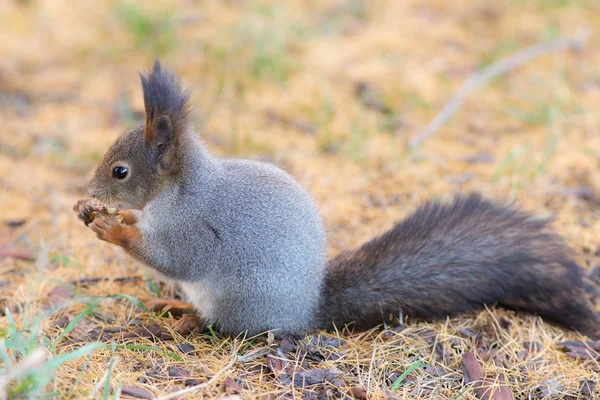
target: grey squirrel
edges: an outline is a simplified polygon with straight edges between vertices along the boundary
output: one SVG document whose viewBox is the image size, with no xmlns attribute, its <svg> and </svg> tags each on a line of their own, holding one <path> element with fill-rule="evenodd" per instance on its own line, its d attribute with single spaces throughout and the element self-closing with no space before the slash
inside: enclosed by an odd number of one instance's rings
<svg viewBox="0 0 600 400">
<path fill-rule="evenodd" d="M 193 131 L 189 119 L 188 92 L 182 89 L 180 80 L 157 60 L 150 72 L 141 75 L 146 121 L 121 135 L 99 163 L 89 184 L 89 194 L 107 207 L 118 209 L 118 218 L 113 218 L 90 199 L 80 200 L 73 209 L 100 239 L 120 246 L 130 254 L 169 279 L 177 281 L 200 314 L 225 334 L 247 333 L 251 335 L 272 329 L 281 334 L 298 334 L 350 324 L 359 329 L 372 328 L 395 314 L 430 319 L 478 309 L 487 304 L 534 313 L 565 327 L 593 336 L 599 333 L 600 319 L 584 292 L 584 275 L 566 244 L 542 222 L 521 211 L 497 205 L 478 196 L 458 197 L 450 203 L 429 202 L 381 236 L 326 261 L 326 236 L 322 219 L 310 195 L 290 176 L 271 164 L 241 159 L 219 159 L 210 154 Z"/>
</svg>

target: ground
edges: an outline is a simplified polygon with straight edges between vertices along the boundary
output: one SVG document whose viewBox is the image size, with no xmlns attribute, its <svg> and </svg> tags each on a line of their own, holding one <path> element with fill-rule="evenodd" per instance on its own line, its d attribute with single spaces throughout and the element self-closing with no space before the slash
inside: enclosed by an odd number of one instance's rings
<svg viewBox="0 0 600 400">
<path fill-rule="evenodd" d="M 357 398 L 486 398 L 477 380 L 495 388 L 495 398 L 580 398 L 599 396 L 600 360 L 598 342 L 583 343 L 584 337 L 549 324 L 537 317 L 493 308 L 441 321 L 407 321 L 406 325 L 378 328 L 366 333 L 325 333 L 296 340 L 270 341 L 265 334 L 255 338 L 223 338 L 211 331 L 184 336 L 172 329 L 179 315 L 154 313 L 142 305 L 178 294 L 171 286 L 160 284 L 121 250 L 99 241 L 71 212 L 72 203 L 83 196 L 88 175 L 112 140 L 141 118 L 143 109 L 138 72 L 149 68 L 157 55 L 182 76 L 185 85 L 192 89 L 193 117 L 201 139 L 219 156 L 259 159 L 276 163 L 297 178 L 314 196 L 326 223 L 331 255 L 380 233 L 428 199 L 475 191 L 500 202 L 511 202 L 542 217 L 554 217 L 553 225 L 575 250 L 579 263 L 591 274 L 600 264 L 600 136 L 598 120 L 600 99 L 600 5 L 592 0 L 418 1 L 315 0 L 299 2 L 217 1 L 120 2 L 115 1 L 5 0 L 0 3 L 0 257 L 0 297 L 6 309 L 0 320 L 4 340 L 0 353 L 6 371 L 0 381 L 0 396 L 73 398 L 162 397 L 192 387 L 186 398 L 312 396 L 353 396 Z M 541 56 L 477 88 L 449 121 L 416 149 L 407 145 L 475 71 L 534 44 L 586 33 L 590 35 L 583 49 Z"/>
</svg>

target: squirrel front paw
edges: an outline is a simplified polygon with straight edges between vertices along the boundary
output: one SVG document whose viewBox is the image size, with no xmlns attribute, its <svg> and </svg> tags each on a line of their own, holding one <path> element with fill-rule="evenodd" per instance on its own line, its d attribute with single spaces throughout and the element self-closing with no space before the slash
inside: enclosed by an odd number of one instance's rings
<svg viewBox="0 0 600 400">
<path fill-rule="evenodd" d="M 121 223 L 121 217 L 117 215 L 111 215 L 103 212 L 95 216 L 94 220 L 89 226 L 96 234 L 99 239 L 122 247 L 126 250 L 131 251 L 132 249 L 139 248 L 141 244 L 142 238 L 139 228 Z"/>
<path fill-rule="evenodd" d="M 80 199 L 73 207 L 73 209 L 76 214 L 78 219 L 84 222 L 85 225 L 88 226 L 93 222 L 95 218 L 106 210 L 103 204 L 96 200 L 92 199 Z"/>
<path fill-rule="evenodd" d="M 93 221 L 89 225 L 92 231 L 94 231 L 99 239 L 110 243 L 119 244 L 119 238 L 122 236 L 120 231 L 123 226 L 116 220 L 112 217 L 108 215 L 104 215 L 103 213 L 99 213 L 95 215 Z"/>
</svg>

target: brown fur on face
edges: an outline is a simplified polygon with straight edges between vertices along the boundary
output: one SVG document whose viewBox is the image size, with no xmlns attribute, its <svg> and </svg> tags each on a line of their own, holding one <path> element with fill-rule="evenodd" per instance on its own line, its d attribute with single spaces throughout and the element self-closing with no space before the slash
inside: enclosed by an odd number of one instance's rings
<svg viewBox="0 0 600 400">
<path fill-rule="evenodd" d="M 95 197 L 108 206 L 125 209 L 133 208 L 140 209 L 149 201 L 157 188 L 153 187 L 155 182 L 156 167 L 150 161 L 150 150 L 143 145 L 143 127 L 139 125 L 120 136 L 106 153 L 98 165 L 88 186 L 89 194 Z M 124 166 L 128 168 L 130 176 L 122 181 L 113 178 L 113 169 L 117 166 Z"/>
<path fill-rule="evenodd" d="M 161 189 L 169 180 L 173 180 L 180 171 L 181 148 L 189 129 L 189 120 L 188 93 L 183 91 L 179 80 L 168 69 L 163 69 L 157 59 L 152 70 L 141 77 L 146 114 L 145 122 L 124 133 L 115 142 L 106 153 L 98 165 L 89 184 L 89 193 L 110 207 L 129 209 L 142 209 Z M 126 167 L 130 176 L 122 180 L 117 179 L 112 175 L 115 167 Z"/>
</svg>

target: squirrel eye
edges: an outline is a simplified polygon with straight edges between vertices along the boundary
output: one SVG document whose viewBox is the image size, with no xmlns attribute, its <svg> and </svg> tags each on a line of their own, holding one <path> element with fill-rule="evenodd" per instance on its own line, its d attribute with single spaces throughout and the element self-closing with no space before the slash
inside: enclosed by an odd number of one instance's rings
<svg viewBox="0 0 600 400">
<path fill-rule="evenodd" d="M 128 174 L 128 170 L 126 167 L 118 166 L 113 169 L 112 174 L 113 178 L 120 180 L 124 179 L 126 178 Z"/>
</svg>

